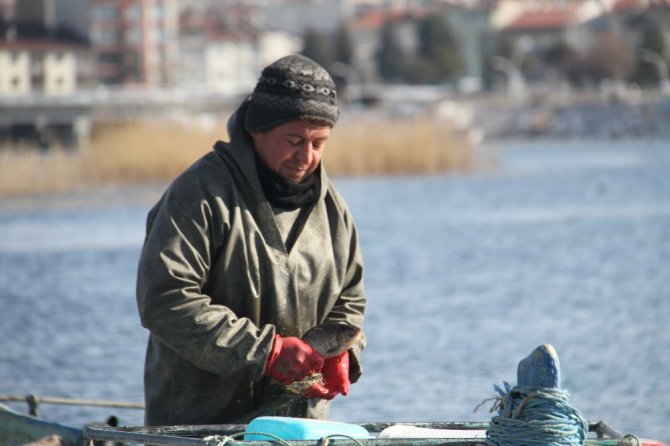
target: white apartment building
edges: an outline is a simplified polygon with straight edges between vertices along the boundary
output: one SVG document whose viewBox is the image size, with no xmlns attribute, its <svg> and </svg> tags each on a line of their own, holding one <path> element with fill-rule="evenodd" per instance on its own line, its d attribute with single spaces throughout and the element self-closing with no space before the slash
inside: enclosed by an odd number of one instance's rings
<svg viewBox="0 0 670 446">
<path fill-rule="evenodd" d="M 204 68 L 205 85 L 208 90 L 232 95 L 243 94 L 252 90 L 260 75 L 261 70 L 268 64 L 285 55 L 295 53 L 300 51 L 302 44 L 300 40 L 279 32 L 262 33 L 253 41 L 237 41 L 225 40 L 208 42 L 205 47 Z"/>
<path fill-rule="evenodd" d="M 229 96 L 241 95 L 250 92 L 253 88 L 263 67 L 283 56 L 300 51 L 302 47 L 301 39 L 284 32 L 268 31 L 256 25 L 254 20 L 255 8 L 244 5 L 236 7 L 215 6 L 186 10 L 180 18 L 179 65 L 178 83 L 180 87 L 195 92 L 212 92 Z"/>
<path fill-rule="evenodd" d="M 0 5 L 0 95 L 16 96 L 29 94 L 60 95 L 71 94 L 79 88 L 89 86 L 91 79 L 88 44 L 86 40 L 87 30 L 85 0 L 1 0 Z"/>
<path fill-rule="evenodd" d="M 72 94 L 86 81 L 82 81 L 81 65 L 87 63 L 78 49 L 56 48 L 44 47 L 38 50 L 18 43 L 12 46 L 0 44 L 0 95 L 11 96 L 25 95 L 34 93 L 54 96 Z"/>
</svg>

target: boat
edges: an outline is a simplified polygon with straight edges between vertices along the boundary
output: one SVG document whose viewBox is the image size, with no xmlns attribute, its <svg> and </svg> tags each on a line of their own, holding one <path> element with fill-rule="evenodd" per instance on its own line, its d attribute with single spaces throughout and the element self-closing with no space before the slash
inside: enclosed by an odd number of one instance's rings
<svg viewBox="0 0 670 446">
<path fill-rule="evenodd" d="M 513 387 L 508 382 L 493 386 L 500 396 L 483 401 L 495 401 L 490 411 L 498 413 L 488 422 L 453 422 L 449 421 L 427 422 L 365 422 L 353 423 L 274 416 L 268 416 L 265 411 L 250 414 L 239 424 L 162 426 L 118 426 L 118 419 L 113 416 L 104 423 L 92 423 L 74 427 L 42 420 L 37 416 L 39 403 L 68 404 L 144 409 L 141 404 L 49 398 L 0 396 L 0 401 L 24 401 L 28 403 L 29 414 L 21 414 L 0 403 L 0 446 L 16 446 L 28 444 L 32 446 L 81 446 L 139 444 L 162 446 L 391 446 L 471 446 L 531 444 L 535 445 L 638 446 L 668 446 L 659 441 L 622 433 L 603 421 L 586 421 L 578 410 L 569 404 L 569 394 L 561 389 L 560 368 L 556 351 L 550 344 L 542 344 L 519 363 L 517 371 L 517 385 Z M 294 396 L 303 393 L 293 391 Z"/>
<path fill-rule="evenodd" d="M 82 430 L 77 428 L 43 420 L 33 415 L 19 413 L 0 403 L 0 445 L 7 446 L 20 445 L 32 443 L 48 438 L 57 438 L 61 439 L 61 444 L 68 446 L 74 446 L 78 444 L 82 441 Z"/>
<path fill-rule="evenodd" d="M 105 423 L 94 423 L 75 427 L 44 420 L 35 415 L 20 412 L 0 403 L 0 445 L 7 446 L 27 445 L 36 446 L 72 446 L 141 444 L 163 446 L 397 446 L 485 446 L 485 433 L 489 426 L 488 422 L 368 422 L 353 423 L 327 422 L 316 420 L 290 419 L 285 417 L 262 417 L 266 423 L 251 427 L 255 420 L 247 424 L 160 426 L 116 426 Z M 667 446 L 662 442 L 633 435 L 624 435 L 604 421 L 588 422 L 588 435 L 584 444 L 588 446 Z M 307 429 L 312 435 L 293 438 L 282 435 L 281 429 L 276 428 L 278 421 L 282 427 L 289 424 L 293 431 L 297 428 Z M 132 407 L 132 403 L 121 403 L 113 407 Z M 329 423 L 324 431 L 322 423 Z M 389 430 L 397 433 L 388 435 Z M 67 399 L 60 399 L 61 405 Z M 260 430 L 267 432 L 249 432 Z"/>
</svg>

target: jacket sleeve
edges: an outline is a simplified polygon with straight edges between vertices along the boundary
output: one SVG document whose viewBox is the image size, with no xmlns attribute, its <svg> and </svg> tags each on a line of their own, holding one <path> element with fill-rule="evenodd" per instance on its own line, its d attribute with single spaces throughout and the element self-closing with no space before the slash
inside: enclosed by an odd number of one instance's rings
<svg viewBox="0 0 670 446">
<path fill-rule="evenodd" d="M 137 284 L 137 301 L 141 322 L 155 337 L 199 368 L 232 379 L 243 376 L 258 380 L 261 376 L 274 339 L 275 328 L 271 325 L 259 328 L 246 318 L 239 318 L 226 306 L 215 304 L 205 290 L 215 251 L 226 235 L 225 206 L 213 208 L 215 200 L 207 199 L 205 189 L 195 180 L 190 182 L 178 179 L 149 214 L 146 239 L 139 261 Z"/>
<path fill-rule="evenodd" d="M 363 275 L 363 262 L 358 239 L 357 231 L 352 222 L 351 254 L 349 266 L 347 272 L 348 283 L 339 299 L 341 303 L 338 307 L 349 313 L 349 319 L 356 325 L 362 327 L 363 323 L 364 313 L 367 301 L 364 290 Z M 350 382 L 355 383 L 362 374 L 363 370 L 360 359 L 362 351 L 366 345 L 366 338 L 364 332 L 359 342 L 352 347 L 350 355 Z"/>
<path fill-rule="evenodd" d="M 343 219 L 348 235 L 348 252 L 344 286 L 336 303 L 327 316 L 327 320 L 346 322 L 362 328 L 367 301 L 364 288 L 364 273 L 363 260 L 360 247 L 357 229 L 346 205 L 340 204 L 343 211 Z M 361 354 L 366 345 L 366 338 L 364 333 L 359 342 L 350 349 L 350 382 L 356 382 L 361 375 L 363 370 L 360 360 Z"/>
</svg>

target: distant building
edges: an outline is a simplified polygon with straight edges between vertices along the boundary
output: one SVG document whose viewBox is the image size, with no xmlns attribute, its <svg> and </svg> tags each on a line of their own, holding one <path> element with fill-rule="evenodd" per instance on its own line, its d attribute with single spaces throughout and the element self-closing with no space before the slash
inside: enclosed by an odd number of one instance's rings
<svg viewBox="0 0 670 446">
<path fill-rule="evenodd" d="M 302 36 L 311 28 L 323 33 L 333 33 L 346 18 L 348 9 L 346 2 L 328 0 L 324 1 L 304 0 L 276 0 L 265 2 L 260 10 L 262 23 L 267 30 L 276 31 Z"/>
<path fill-rule="evenodd" d="M 164 87 L 173 86 L 175 82 L 178 57 L 178 0 L 90 0 L 91 39 L 95 56 L 97 78 L 100 83 L 111 85 L 138 85 L 146 87 Z"/>
<path fill-rule="evenodd" d="M 69 149 L 85 144 L 90 133 L 90 105 L 71 98 L 78 98 L 76 92 L 93 86 L 93 75 L 90 45 L 87 38 L 88 32 L 86 0 L 0 0 L 0 147 L 6 142 L 13 144 L 29 144 L 45 150 L 56 144 Z"/>
<path fill-rule="evenodd" d="M 504 35 L 527 43 L 526 47 L 519 50 L 526 52 L 532 50 L 537 52 L 562 42 L 578 50 L 584 50 L 591 45 L 591 33 L 585 24 L 601 16 L 603 11 L 599 1 L 593 0 L 582 1 L 576 0 L 567 0 L 563 2 L 510 0 L 505 0 L 500 3 L 493 20 L 494 29 Z"/>
<path fill-rule="evenodd" d="M 0 41 L 0 94 L 7 95 L 25 95 L 33 93 L 39 93 L 49 95 L 61 95 L 73 93 L 84 86 L 90 86 L 90 65 L 88 59 L 88 47 L 63 41 L 55 42 L 37 39 L 19 39 Z"/>
<path fill-rule="evenodd" d="M 508 36 L 532 42 L 535 51 L 545 49 L 560 42 L 566 43 L 580 53 L 586 52 L 592 45 L 598 32 L 607 31 L 621 37 L 632 45 L 638 44 L 641 23 L 642 27 L 649 25 L 639 21 L 659 20 L 664 10 L 666 21 L 658 27 L 668 28 L 667 17 L 670 4 L 667 0 L 564 0 L 559 2 L 548 0 L 501 0 L 492 22 L 494 30 Z M 657 8 L 653 15 L 649 15 L 650 8 Z"/>
<path fill-rule="evenodd" d="M 30 0 L 12 1 L 4 0 L 0 5 L 0 94 L 12 96 L 35 93 L 49 95 L 59 95 L 70 94 L 81 88 L 88 87 L 92 84 L 92 75 L 90 59 L 90 47 L 86 37 L 87 22 L 84 14 L 73 12 L 82 6 L 81 0 Z"/>
<path fill-rule="evenodd" d="M 203 8 L 189 8 L 182 11 L 179 22 L 179 45 L 180 61 L 177 79 L 179 86 L 189 90 L 214 92 L 231 96 L 249 93 L 255 84 L 263 67 L 282 56 L 300 51 L 302 44 L 301 39 L 286 33 L 268 31 L 258 23 L 257 8 L 246 5 L 229 6 L 211 5 Z"/>
<path fill-rule="evenodd" d="M 59 28 L 62 30 L 67 30 L 68 33 L 81 39 L 87 39 L 89 24 L 87 14 L 88 0 L 12 0 L 13 6 L 15 15 L 14 20 L 21 23 L 43 23 L 47 29 Z"/>
</svg>

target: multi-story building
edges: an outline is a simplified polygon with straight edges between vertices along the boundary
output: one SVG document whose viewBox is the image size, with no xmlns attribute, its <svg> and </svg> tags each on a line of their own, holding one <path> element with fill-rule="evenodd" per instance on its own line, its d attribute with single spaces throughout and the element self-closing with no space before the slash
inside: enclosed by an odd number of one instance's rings
<svg viewBox="0 0 670 446">
<path fill-rule="evenodd" d="M 302 40 L 287 33 L 267 30 L 258 24 L 257 9 L 251 5 L 207 5 L 183 9 L 180 17 L 179 62 L 178 84 L 187 90 L 205 92 L 214 92 L 231 96 L 244 94 L 251 91 L 263 67 L 280 57 L 292 53 L 299 52 L 302 46 Z"/>
<path fill-rule="evenodd" d="M 139 85 L 149 87 L 165 87 L 174 85 L 178 55 L 178 0 L 90 0 L 91 39 L 95 56 L 98 81 L 105 84 Z"/>
<path fill-rule="evenodd" d="M 14 96 L 34 93 L 50 95 L 60 95 L 73 93 L 77 89 L 91 85 L 90 49 L 86 37 L 86 15 L 79 13 L 83 0 L 3 0 L 0 4 L 0 94 Z"/>
<path fill-rule="evenodd" d="M 6 141 L 16 144 L 31 144 L 44 150 L 57 143 L 66 148 L 73 148 L 85 143 L 88 138 L 90 127 L 90 108 L 77 93 L 93 86 L 93 75 L 88 38 L 88 26 L 86 8 L 87 0 L 0 0 L 0 146 Z"/>
</svg>

